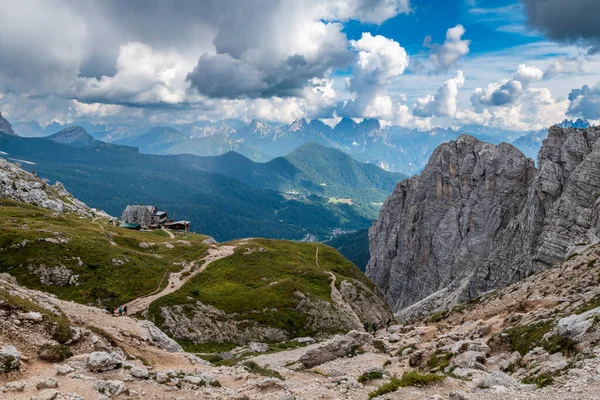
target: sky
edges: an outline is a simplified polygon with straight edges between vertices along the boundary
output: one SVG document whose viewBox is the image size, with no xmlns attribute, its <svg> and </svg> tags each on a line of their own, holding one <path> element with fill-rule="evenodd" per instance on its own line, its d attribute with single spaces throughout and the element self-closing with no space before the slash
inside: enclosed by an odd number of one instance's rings
<svg viewBox="0 0 600 400">
<path fill-rule="evenodd" d="M 0 0 L 0 112 L 12 122 L 38 121 L 43 127 L 51 122 L 136 123 L 162 125 L 234 118 L 246 121 L 257 119 L 284 124 L 299 118 L 321 118 L 333 124 L 341 118 L 376 118 L 383 124 L 428 130 L 434 127 L 453 127 L 476 124 L 512 130 L 543 129 L 566 118 L 581 118 L 600 123 L 600 24 L 595 20 L 600 13 L 600 0 L 221 0 L 97 0 Z"/>
</svg>

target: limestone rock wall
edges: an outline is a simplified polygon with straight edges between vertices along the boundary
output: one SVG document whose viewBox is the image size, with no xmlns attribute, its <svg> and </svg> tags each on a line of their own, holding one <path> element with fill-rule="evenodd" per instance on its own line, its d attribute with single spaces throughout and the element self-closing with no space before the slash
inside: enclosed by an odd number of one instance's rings
<svg viewBox="0 0 600 400">
<path fill-rule="evenodd" d="M 385 203 L 379 216 L 369 233 L 371 258 L 366 274 L 383 290 L 395 313 L 411 307 L 411 314 L 417 308 L 424 312 L 447 308 L 457 303 L 523 278 L 532 272 L 546 268 L 565 259 L 577 245 L 598 241 L 598 215 L 600 184 L 600 129 L 567 129 L 552 127 L 538 157 L 539 169 L 517 149 L 508 144 L 492 145 L 466 135 L 437 147 L 422 174 L 400 183 Z"/>
</svg>

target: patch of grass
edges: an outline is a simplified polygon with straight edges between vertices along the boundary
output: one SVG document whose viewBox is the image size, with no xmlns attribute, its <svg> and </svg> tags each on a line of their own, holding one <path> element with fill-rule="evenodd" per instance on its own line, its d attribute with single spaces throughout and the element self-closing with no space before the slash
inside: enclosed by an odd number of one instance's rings
<svg viewBox="0 0 600 400">
<path fill-rule="evenodd" d="M 317 333 L 302 309 L 297 309 L 299 299 L 295 292 L 300 292 L 313 301 L 331 302 L 330 276 L 325 271 L 334 272 L 339 283 L 343 280 L 358 281 L 373 289 L 373 284 L 361 273 L 359 269 L 330 247 L 322 244 L 304 243 L 263 239 L 254 239 L 243 244 L 239 244 L 233 255 L 211 263 L 202 274 L 197 275 L 191 279 L 179 290 L 152 303 L 149 309 L 149 316 L 160 326 L 162 322 L 160 313 L 162 308 L 184 304 L 194 304 L 198 301 L 215 307 L 235 317 L 239 321 L 286 330 L 288 337 L 311 336 Z M 319 266 L 315 256 L 317 245 L 319 249 Z"/>
<path fill-rule="evenodd" d="M 446 310 L 442 311 L 441 311 L 430 314 L 426 319 L 427 324 L 428 323 L 435 323 L 439 322 L 448 316 L 449 312 Z"/>
<path fill-rule="evenodd" d="M 593 309 L 600 307 L 600 295 L 596 295 L 587 301 L 582 304 L 577 308 L 572 312 L 578 315 Z"/>
<path fill-rule="evenodd" d="M 62 299 L 113 307 L 156 290 L 165 272 L 174 268 L 173 263 L 193 260 L 205 253 L 208 246 L 201 243 L 207 236 L 190 234 L 187 239 L 192 245 L 173 243 L 174 248 L 170 249 L 163 245 L 170 239 L 151 232 L 142 232 L 118 228 L 103 220 L 92 221 L 73 214 L 58 214 L 53 211 L 3 199 L 0 202 L 0 246 L 3 250 L 0 259 L 0 272 L 7 272 L 16 277 L 19 284 L 34 289 L 53 293 Z M 67 268 L 77 277 L 78 285 L 44 285 L 36 271 L 61 266 Z M 140 241 L 158 244 L 148 249 L 139 248 Z M 52 243 L 43 239 L 64 239 L 67 243 Z M 121 265 L 112 264 L 113 259 L 128 260 Z M 123 279 L 133 275 L 137 279 Z"/>
<path fill-rule="evenodd" d="M 570 355 L 576 353 L 576 343 L 570 339 L 562 336 L 558 334 L 555 334 L 550 337 L 542 342 L 542 346 L 548 353 L 552 354 L 560 352 L 564 355 Z"/>
<path fill-rule="evenodd" d="M 359 383 L 364 384 L 372 380 L 381 379 L 382 379 L 384 374 L 383 371 L 370 371 L 364 373 L 356 379 Z"/>
<path fill-rule="evenodd" d="M 182 347 L 186 352 L 193 353 L 217 353 L 228 352 L 238 346 L 235 343 L 227 342 L 210 342 L 200 343 L 196 344 L 186 340 L 176 340 Z"/>
<path fill-rule="evenodd" d="M 269 344 L 270 353 L 271 352 L 275 352 L 294 349 L 298 348 L 305 347 L 309 344 L 307 343 L 301 343 L 296 340 L 291 340 L 291 341 Z"/>
<path fill-rule="evenodd" d="M 449 360 L 452 358 L 453 354 L 449 352 L 443 352 L 437 349 L 430 357 L 427 364 L 430 370 L 436 370 L 443 371 L 449 364 Z"/>
<path fill-rule="evenodd" d="M 42 345 L 38 351 L 38 356 L 41 360 L 49 362 L 60 362 L 65 360 L 73 356 L 70 347 L 65 345 L 61 344 L 56 345 L 51 343 L 46 343 Z"/>
<path fill-rule="evenodd" d="M 53 324 L 52 329 L 52 333 L 53 339 L 62 344 L 66 343 L 72 336 L 71 325 L 69 320 L 60 309 L 58 314 L 57 314 L 39 305 L 28 299 L 13 295 L 6 291 L 7 290 L 0 289 L 0 299 L 5 301 L 12 307 L 25 312 L 37 312 L 43 315 L 45 320 Z"/>
<path fill-rule="evenodd" d="M 544 321 L 533 324 L 520 326 L 508 329 L 505 332 L 508 336 L 512 352 L 513 351 L 518 351 L 522 356 L 526 355 L 529 351 L 535 347 L 541 346 L 543 341 L 543 336 L 547 333 L 554 327 L 555 323 L 554 321 Z"/>
<path fill-rule="evenodd" d="M 433 374 L 422 374 L 416 371 L 408 371 L 410 372 L 405 372 L 401 378 L 394 377 L 390 382 L 383 385 L 373 392 L 369 393 L 369 399 L 393 392 L 403 387 L 423 387 L 438 383 L 444 380 L 444 376 Z"/>
<path fill-rule="evenodd" d="M 543 373 L 536 376 L 524 378 L 521 382 L 524 384 L 536 384 L 538 388 L 542 388 L 553 384 L 554 380 L 553 376 L 548 374 Z"/>
<path fill-rule="evenodd" d="M 382 353 L 387 353 L 387 349 L 385 344 L 386 343 L 381 340 L 374 340 L 373 343 L 373 347 L 378 351 Z"/>
<path fill-rule="evenodd" d="M 280 373 L 269 368 L 258 365 L 255 361 L 245 361 L 242 365 L 246 367 L 250 373 L 254 373 L 255 374 L 279 379 L 284 380 L 283 376 Z"/>
</svg>

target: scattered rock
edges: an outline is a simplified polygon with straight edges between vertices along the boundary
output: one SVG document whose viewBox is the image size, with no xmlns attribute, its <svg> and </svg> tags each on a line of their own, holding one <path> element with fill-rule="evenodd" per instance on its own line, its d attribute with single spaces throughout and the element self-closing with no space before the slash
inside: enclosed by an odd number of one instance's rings
<svg viewBox="0 0 600 400">
<path fill-rule="evenodd" d="M 85 364 L 87 369 L 93 372 L 102 372 L 119 368 L 121 368 L 123 361 L 120 355 L 115 353 L 97 352 L 93 352 L 86 358 Z"/>
<path fill-rule="evenodd" d="M 52 389 L 48 389 L 39 393 L 35 399 L 36 400 L 53 400 L 57 399 L 58 395 L 61 393 L 56 390 Z"/>
<path fill-rule="evenodd" d="M 469 400 L 467 393 L 462 390 L 455 390 L 449 393 L 449 400 Z"/>
<path fill-rule="evenodd" d="M 41 313 L 37 312 L 29 312 L 25 313 L 19 313 L 17 316 L 18 319 L 23 321 L 27 321 L 34 322 L 38 323 L 43 321 L 43 316 Z"/>
<path fill-rule="evenodd" d="M 26 383 L 22 381 L 18 381 L 16 382 L 10 382 L 3 386 L 2 388 L 2 392 L 21 392 L 25 391 Z"/>
<path fill-rule="evenodd" d="M 148 370 L 144 367 L 138 366 L 133 366 L 135 367 L 131 368 L 130 373 L 133 377 L 140 379 L 149 379 L 150 375 Z"/>
<path fill-rule="evenodd" d="M 297 338 L 296 341 L 301 344 L 306 344 L 308 345 L 316 343 L 316 342 L 313 338 L 309 337 L 299 337 L 301 338 Z"/>
<path fill-rule="evenodd" d="M 58 388 L 58 383 L 56 379 L 52 378 L 49 378 L 45 380 L 37 383 L 36 386 L 36 390 L 46 389 Z"/>
<path fill-rule="evenodd" d="M 54 367 L 57 375 L 66 375 L 68 374 L 76 371 L 75 368 L 74 368 L 67 364 L 63 364 Z"/>
<path fill-rule="evenodd" d="M 308 350 L 299 360 L 306 368 L 310 368 L 338 358 L 343 357 L 358 349 L 361 346 L 372 343 L 373 337 L 365 332 L 352 331 L 343 336 L 338 335 L 315 348 Z"/>
<path fill-rule="evenodd" d="M 21 355 L 17 349 L 13 346 L 5 346 L 0 349 L 0 373 L 3 373 L 18 369 L 20 367 L 21 359 Z"/>
<path fill-rule="evenodd" d="M 249 345 L 250 352 L 257 353 L 261 353 L 268 352 L 269 350 L 269 345 L 265 343 L 251 342 Z"/>
<path fill-rule="evenodd" d="M 126 391 L 126 387 L 123 381 L 115 380 L 98 380 L 94 385 L 95 390 L 107 396 L 117 396 Z"/>
</svg>

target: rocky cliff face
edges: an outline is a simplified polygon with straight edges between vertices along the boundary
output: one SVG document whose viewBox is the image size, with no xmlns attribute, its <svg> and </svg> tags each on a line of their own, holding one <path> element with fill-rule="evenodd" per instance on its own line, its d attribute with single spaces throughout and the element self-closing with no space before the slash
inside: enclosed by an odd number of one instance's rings
<svg viewBox="0 0 600 400">
<path fill-rule="evenodd" d="M 8 120 L 5 119 L 0 112 L 0 132 L 15 136 L 17 136 Z"/>
<path fill-rule="evenodd" d="M 578 244 L 598 242 L 598 216 L 596 199 L 600 190 L 600 129 L 590 128 L 583 130 L 552 127 L 539 155 L 539 170 L 517 149 L 505 143 L 495 146 L 465 135 L 436 149 L 422 174 L 400 183 L 382 209 L 379 219 L 370 230 L 371 257 L 366 273 L 385 293 L 395 312 L 407 315 L 443 309 L 492 289 L 498 288 L 565 259 Z"/>
</svg>

